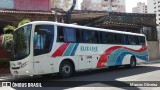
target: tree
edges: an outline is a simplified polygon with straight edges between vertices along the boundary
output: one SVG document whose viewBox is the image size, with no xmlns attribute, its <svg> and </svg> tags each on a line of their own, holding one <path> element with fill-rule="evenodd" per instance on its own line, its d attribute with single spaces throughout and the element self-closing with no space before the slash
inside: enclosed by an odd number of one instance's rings
<svg viewBox="0 0 160 90">
<path fill-rule="evenodd" d="M 28 18 L 24 19 L 23 20 L 19 22 L 18 27 L 19 27 L 27 23 L 31 22 L 30 19 L 26 19 Z"/>
<path fill-rule="evenodd" d="M 13 38 L 13 33 L 16 28 L 16 27 L 8 25 L 9 26 L 7 26 L 3 29 L 4 33 L 3 37 L 4 37 L 3 41 L 2 42 L 3 47 L 8 51 L 11 51 Z M 18 23 L 18 27 L 19 27 L 25 24 L 30 22 L 30 19 L 24 19 Z"/>
</svg>

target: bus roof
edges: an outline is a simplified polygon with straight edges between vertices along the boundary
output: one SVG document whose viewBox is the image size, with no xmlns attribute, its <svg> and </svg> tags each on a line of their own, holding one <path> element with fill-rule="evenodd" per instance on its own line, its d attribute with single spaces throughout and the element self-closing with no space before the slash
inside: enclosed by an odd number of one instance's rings
<svg viewBox="0 0 160 90">
<path fill-rule="evenodd" d="M 49 21 L 35 21 L 31 22 L 24 25 L 32 24 L 36 25 L 41 24 L 45 24 L 56 25 L 60 26 L 69 27 L 77 28 L 90 30 L 99 31 L 110 32 L 115 33 L 126 34 L 140 36 L 146 36 L 143 34 L 134 33 L 130 32 L 120 31 L 108 29 L 97 28 L 93 27 L 82 26 L 74 24 L 67 24 L 55 22 Z"/>
</svg>

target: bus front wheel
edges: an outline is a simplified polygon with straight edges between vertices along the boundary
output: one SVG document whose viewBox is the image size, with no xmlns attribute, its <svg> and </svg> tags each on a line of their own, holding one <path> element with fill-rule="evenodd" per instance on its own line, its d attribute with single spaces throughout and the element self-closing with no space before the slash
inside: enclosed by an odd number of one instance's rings
<svg viewBox="0 0 160 90">
<path fill-rule="evenodd" d="M 73 67 L 71 63 L 67 61 L 63 61 L 60 65 L 59 72 L 60 76 L 63 77 L 68 77 L 72 75 L 73 73 Z"/>
</svg>

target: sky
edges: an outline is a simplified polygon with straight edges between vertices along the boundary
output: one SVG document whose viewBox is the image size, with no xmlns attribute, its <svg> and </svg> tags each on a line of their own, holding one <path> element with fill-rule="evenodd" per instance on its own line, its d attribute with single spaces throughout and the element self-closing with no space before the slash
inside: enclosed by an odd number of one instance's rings
<svg viewBox="0 0 160 90">
<path fill-rule="evenodd" d="M 145 2 L 147 6 L 147 0 L 126 0 L 126 12 L 132 12 L 132 8 L 137 6 L 137 3 L 140 2 Z M 79 5 L 83 0 L 78 0 Z"/>
</svg>

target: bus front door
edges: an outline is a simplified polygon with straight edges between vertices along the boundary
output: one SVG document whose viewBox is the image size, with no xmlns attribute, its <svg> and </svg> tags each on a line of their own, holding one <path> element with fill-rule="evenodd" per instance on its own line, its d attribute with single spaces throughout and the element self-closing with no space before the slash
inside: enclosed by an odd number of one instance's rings
<svg viewBox="0 0 160 90">
<path fill-rule="evenodd" d="M 35 56 L 34 59 L 34 63 L 33 61 L 34 65 L 34 70 L 36 74 L 46 74 L 51 73 L 50 60 L 47 54 L 43 55 Z"/>
</svg>

